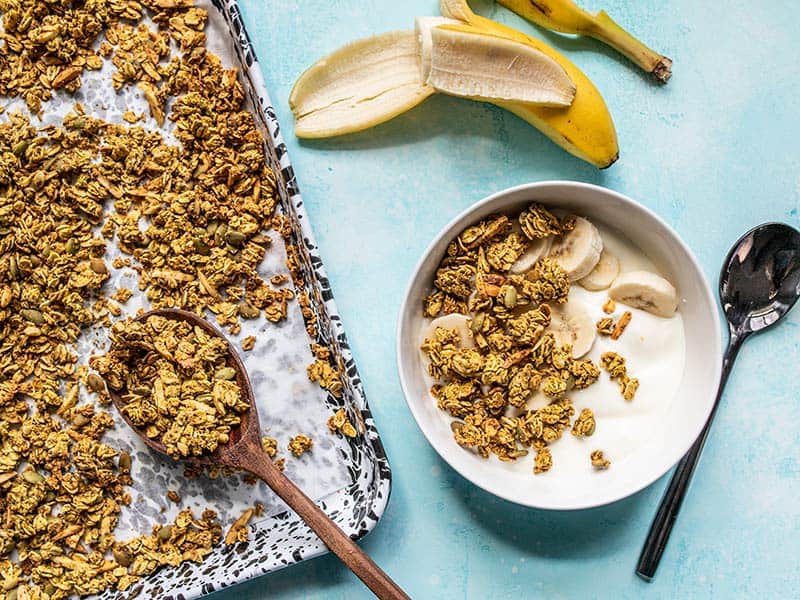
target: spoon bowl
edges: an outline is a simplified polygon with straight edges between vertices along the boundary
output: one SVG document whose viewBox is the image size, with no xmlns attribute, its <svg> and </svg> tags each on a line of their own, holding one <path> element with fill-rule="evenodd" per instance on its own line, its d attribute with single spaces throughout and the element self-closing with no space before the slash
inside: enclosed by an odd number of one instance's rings
<svg viewBox="0 0 800 600">
<path fill-rule="evenodd" d="M 228 343 L 226 366 L 234 369 L 237 383 L 249 408 L 240 414 L 240 424 L 230 430 L 229 441 L 225 444 L 220 444 L 214 452 L 198 456 L 184 457 L 182 461 L 195 465 L 207 466 L 214 465 L 226 465 L 241 459 L 240 454 L 248 450 L 245 440 L 260 439 L 260 424 L 253 389 L 245 367 L 240 356 Z M 186 321 L 202 329 L 210 335 L 224 338 L 221 332 L 206 320 L 188 311 L 177 309 L 157 309 L 142 314 L 136 317 L 133 321 L 143 322 L 154 316 L 175 320 Z M 125 389 L 116 391 L 108 387 L 112 401 L 118 412 L 126 423 L 144 442 L 148 447 L 163 455 L 167 455 L 166 448 L 160 439 L 150 438 L 131 420 L 125 410 Z"/>
<path fill-rule="evenodd" d="M 779 223 L 768 223 L 757 227 L 746 233 L 729 252 L 721 271 L 719 291 L 722 308 L 732 329 L 744 334 L 758 332 L 775 323 L 789 312 L 800 294 L 800 232 L 787 225 Z"/>
<path fill-rule="evenodd" d="M 236 380 L 249 407 L 241 413 L 239 425 L 231 429 L 228 442 L 218 445 L 215 451 L 201 456 L 183 458 L 184 462 L 196 465 L 209 465 L 226 466 L 247 470 L 264 481 L 290 508 L 294 510 L 334 553 L 381 599 L 408 600 L 407 596 L 397 584 L 368 557 L 355 542 L 334 523 L 321 509 L 275 466 L 262 447 L 258 414 L 252 386 L 240 356 L 220 331 L 199 315 L 179 309 L 158 309 L 140 315 L 134 319 L 142 322 L 154 316 L 183 321 L 202 329 L 208 334 L 225 340 L 228 348 L 226 365 L 234 369 Z M 160 440 L 150 438 L 130 420 L 125 411 L 124 390 L 114 390 L 108 386 L 112 401 L 125 422 L 150 448 L 167 456 L 165 445 Z"/>
</svg>

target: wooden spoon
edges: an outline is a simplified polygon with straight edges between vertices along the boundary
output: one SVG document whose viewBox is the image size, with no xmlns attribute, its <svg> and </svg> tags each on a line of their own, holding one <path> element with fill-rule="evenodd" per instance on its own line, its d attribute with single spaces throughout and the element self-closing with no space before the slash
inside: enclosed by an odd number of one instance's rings
<svg viewBox="0 0 800 600">
<path fill-rule="evenodd" d="M 228 356 L 227 365 L 236 371 L 236 379 L 250 408 L 241 414 L 241 424 L 231 431 L 229 442 L 218 447 L 214 452 L 204 456 L 187 458 L 183 460 L 195 464 L 228 466 L 246 470 L 263 480 L 289 507 L 293 509 L 322 540 L 379 599 L 410 599 L 399 586 L 365 554 L 357 544 L 330 519 L 321 509 L 275 466 L 262 447 L 259 421 L 252 387 L 244 365 L 237 352 L 228 341 Z M 142 314 L 134 320 L 141 321 L 155 315 L 172 319 L 185 321 L 227 341 L 223 334 L 203 318 L 193 313 L 178 309 L 159 309 Z M 123 410 L 125 403 L 122 399 L 123 390 L 114 391 L 108 388 L 113 402 L 123 419 L 150 448 L 166 455 L 165 446 L 157 439 L 152 439 L 134 425 Z"/>
</svg>

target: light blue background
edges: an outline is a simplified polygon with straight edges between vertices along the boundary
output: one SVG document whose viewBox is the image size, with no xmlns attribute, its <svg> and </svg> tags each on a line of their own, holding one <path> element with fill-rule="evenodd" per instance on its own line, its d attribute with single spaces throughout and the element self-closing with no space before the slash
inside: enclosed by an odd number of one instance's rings
<svg viewBox="0 0 800 600">
<path fill-rule="evenodd" d="M 796 3 L 790 0 L 701 2 L 694 0 L 583 0 L 587 9 L 605 8 L 616 20 L 675 60 L 675 75 L 666 87 L 658 87 L 623 59 L 595 41 L 563 38 L 538 30 L 497 5 L 473 0 L 474 9 L 540 37 L 567 53 L 601 89 L 615 119 L 621 146 L 621 160 L 603 173 L 567 155 L 526 124 L 497 108 L 459 99 L 436 96 L 404 116 L 371 131 L 331 141 L 300 143 L 294 137 L 287 99 L 293 83 L 306 66 L 350 40 L 390 30 L 412 28 L 414 15 L 438 14 L 437 0 L 241 0 L 244 15 L 283 127 L 290 154 L 393 471 L 393 492 L 386 515 L 362 546 L 415 598 L 724 598 L 750 596 L 784 598 L 800 596 L 800 501 L 798 346 L 799 310 L 775 331 L 750 340 L 742 352 L 689 495 L 654 583 L 647 585 L 633 574 L 640 547 L 666 482 L 666 477 L 632 498 L 604 508 L 572 513 L 543 512 L 516 507 L 474 488 L 443 463 L 425 441 L 407 409 L 396 374 L 394 350 L 395 322 L 401 297 L 412 268 L 433 236 L 457 213 L 485 195 L 519 183 L 548 179 L 572 179 L 600 184 L 632 196 L 664 217 L 693 248 L 713 285 L 729 245 L 748 228 L 763 221 L 782 220 L 797 226 L 800 191 L 800 77 Z M 248 598 L 368 598 L 360 583 L 330 555 L 219 593 L 213 600 Z"/>
</svg>

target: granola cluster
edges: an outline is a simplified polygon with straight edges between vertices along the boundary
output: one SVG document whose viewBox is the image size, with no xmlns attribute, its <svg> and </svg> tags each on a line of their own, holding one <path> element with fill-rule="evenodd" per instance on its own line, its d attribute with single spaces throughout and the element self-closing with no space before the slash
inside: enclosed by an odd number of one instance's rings
<svg viewBox="0 0 800 600">
<path fill-rule="evenodd" d="M 347 417 L 346 412 L 344 408 L 339 408 L 335 414 L 329 418 L 327 423 L 329 430 L 333 433 L 340 432 L 346 436 L 352 438 L 356 436 L 357 432 L 354 426 Z"/>
<path fill-rule="evenodd" d="M 436 275 L 433 292 L 425 301 L 424 314 L 431 318 L 450 313 L 469 313 L 470 344 L 463 344 L 458 331 L 437 326 L 433 336 L 423 341 L 422 350 L 428 355 L 430 376 L 444 383 L 434 385 L 431 391 L 440 409 L 455 417 L 452 428 L 455 441 L 485 457 L 493 454 L 506 462 L 535 451 L 534 473 L 550 470 L 552 459 L 547 446 L 558 439 L 570 426 L 575 410 L 567 393 L 590 386 L 599 378 L 600 370 L 591 361 L 573 358 L 570 344 L 560 345 L 547 329 L 551 322 L 551 306 L 566 303 L 570 285 L 568 276 L 553 259 L 542 258 L 525 274 L 511 274 L 510 269 L 533 241 L 569 230 L 575 224 L 572 218 L 560 220 L 540 205 L 535 204 L 522 212 L 515 224 L 505 215 L 494 216 L 466 229 L 450 245 Z M 574 435 L 587 436 L 594 432 L 594 416 L 584 410 L 571 428 Z M 527 408 L 528 398 L 540 390 L 550 403 L 534 411 Z"/>
<path fill-rule="evenodd" d="M 291 439 L 288 445 L 288 449 L 295 457 L 299 457 L 306 452 L 310 451 L 313 446 L 313 439 L 306 435 L 302 434 L 298 434 Z"/>
<path fill-rule="evenodd" d="M 176 459 L 213 453 L 219 445 L 229 442 L 231 429 L 241 424 L 241 413 L 249 408 L 236 377 L 236 370 L 228 365 L 228 342 L 186 321 L 154 315 L 142 321 L 131 320 L 117 321 L 111 329 L 111 347 L 107 354 L 92 359 L 91 364 L 105 379 L 109 387 L 119 394 L 124 403 L 123 412 L 133 424 L 150 438 L 161 442 L 169 455 Z"/>
<path fill-rule="evenodd" d="M 632 401 L 640 384 L 637 378 L 633 378 L 628 375 L 624 357 L 614 352 L 607 352 L 602 354 L 601 359 L 601 363 L 603 367 L 608 373 L 612 380 L 616 380 L 619 386 L 620 392 L 626 401 Z"/>
</svg>

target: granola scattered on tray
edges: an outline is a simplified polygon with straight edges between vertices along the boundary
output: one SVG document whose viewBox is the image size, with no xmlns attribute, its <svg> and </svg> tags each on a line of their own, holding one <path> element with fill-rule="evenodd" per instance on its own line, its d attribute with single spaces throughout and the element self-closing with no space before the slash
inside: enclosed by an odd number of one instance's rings
<svg viewBox="0 0 800 600">
<path fill-rule="evenodd" d="M 255 346 L 256 341 L 256 337 L 251 335 L 246 337 L 242 340 L 241 346 L 243 351 L 251 351 Z"/>
<path fill-rule="evenodd" d="M 318 382 L 321 388 L 328 390 L 331 394 L 337 398 L 342 398 L 343 388 L 341 376 L 338 370 L 333 368 L 328 360 L 317 359 L 315 362 L 308 366 L 307 371 L 308 376 L 311 381 Z"/>
<path fill-rule="evenodd" d="M 344 408 L 339 408 L 335 414 L 329 418 L 327 424 L 330 431 L 335 432 L 339 431 L 348 437 L 355 437 L 357 434 L 356 430 L 352 423 L 348 419 Z"/>
<path fill-rule="evenodd" d="M 103 408 L 111 402 L 103 380 L 77 363 L 74 345 L 83 327 L 110 324 L 133 293 L 126 287 L 100 295 L 111 268 L 133 267 L 139 288 L 154 307 L 176 307 L 215 314 L 217 322 L 237 334 L 240 319 L 282 320 L 294 295 L 281 274 L 264 281 L 256 270 L 273 241 L 264 233 L 275 225 L 275 175 L 266 164 L 261 136 L 251 115 L 243 109 L 244 92 L 235 70 L 225 70 L 218 58 L 205 49 L 206 12 L 187 0 L 163 0 L 44 3 L 37 0 L 1 0 L 0 97 L 22 99 L 32 113 L 40 115 L 52 95 L 80 90 L 84 73 L 113 62 L 113 87 L 137 86 L 149 105 L 150 124 L 172 122 L 179 146 L 137 125 L 146 116 L 127 110 L 120 125 L 89 116 L 79 103 L 59 126 L 40 127 L 21 114 L 4 114 L 0 129 L 0 507 L 5 522 L 0 534 L 0 597 L 61 599 L 129 586 L 161 566 L 202 560 L 223 537 L 213 510 L 197 519 L 186 509 L 170 524 L 156 525 L 152 533 L 122 543 L 114 533 L 121 510 L 130 503 L 131 456 L 101 442 L 115 419 Z M 129 388 L 131 414 L 167 440 L 174 455 L 206 451 L 223 440 L 241 405 L 221 369 L 177 392 L 180 399 L 192 396 L 191 415 L 175 405 L 175 379 L 184 369 L 159 356 L 150 365 L 155 371 Z M 178 423 L 221 408 L 222 425 L 190 424 L 201 436 L 189 438 L 164 421 L 164 413 Z M 298 249 L 289 246 L 287 266 L 301 291 Z M 104 255 L 112 242 L 126 254 L 107 265 Z M 314 317 L 310 301 L 304 291 L 303 316 Z M 223 469 L 210 469 L 209 477 L 229 473 Z M 288 239 L 287 221 L 277 231 Z M 137 22 L 145 15 L 155 27 Z M 329 373 L 324 380 L 336 390 Z M 145 380 L 158 390 L 145 390 Z M 315 332 L 316 317 L 308 325 Z"/>
<path fill-rule="evenodd" d="M 314 443 L 312 439 L 306 435 L 302 434 L 298 434 L 291 439 L 288 445 L 288 449 L 295 457 L 299 457 L 306 452 L 310 451 L 312 448 Z"/>
<path fill-rule="evenodd" d="M 247 526 L 254 514 L 255 510 L 254 508 L 248 508 L 236 520 L 230 527 L 224 539 L 226 545 L 231 545 L 239 542 L 243 542 L 247 541 L 248 535 L 248 528 Z"/>
</svg>

